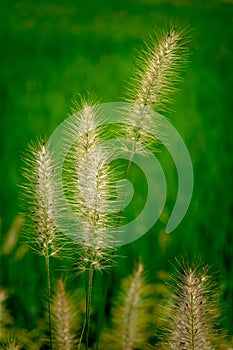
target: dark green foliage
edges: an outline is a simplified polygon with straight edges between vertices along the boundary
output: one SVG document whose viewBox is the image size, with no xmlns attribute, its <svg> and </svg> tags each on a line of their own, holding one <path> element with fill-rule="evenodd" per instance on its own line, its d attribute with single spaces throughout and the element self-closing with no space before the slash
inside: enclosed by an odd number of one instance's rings
<svg viewBox="0 0 233 350">
<path fill-rule="evenodd" d="M 41 1 L 37 4 L 30 1 L 15 1 L 9 2 L 5 0 L 0 3 L 1 20 L 0 29 L 1 60 L 0 81 L 1 120 L 1 238 L 1 244 L 18 211 L 18 191 L 16 185 L 22 182 L 19 169 L 22 165 L 20 154 L 27 146 L 30 140 L 44 134 L 48 136 L 69 113 L 69 107 L 77 92 L 82 94 L 89 90 L 102 98 L 101 102 L 116 101 L 124 94 L 124 82 L 129 80 L 135 48 L 140 49 L 141 38 L 154 28 L 154 24 L 162 27 L 164 22 L 179 17 L 181 21 L 195 28 L 196 34 L 191 66 L 184 79 L 181 92 L 177 94 L 173 108 L 176 112 L 168 115 L 182 136 L 191 154 L 195 177 L 194 193 L 190 209 L 180 227 L 170 235 L 164 234 L 164 227 L 175 200 L 176 190 L 176 175 L 173 163 L 167 155 L 158 154 L 167 177 L 169 191 L 166 206 L 160 220 L 151 231 L 138 241 L 121 249 L 119 253 L 129 259 L 120 259 L 110 278 L 111 282 L 108 293 L 110 303 L 112 290 L 116 289 L 121 278 L 129 273 L 134 262 L 141 255 L 152 279 L 156 279 L 156 271 L 169 269 L 168 261 L 185 254 L 192 255 L 201 252 L 206 262 L 215 266 L 222 274 L 223 299 L 225 304 L 223 327 L 233 332 L 233 273 L 232 260 L 233 256 L 232 215 L 233 203 L 232 188 L 233 152 L 232 129 L 232 90 L 230 84 L 232 80 L 232 3 L 225 1 L 197 1 L 193 2 L 181 1 L 164 2 L 148 0 L 104 1 Z M 40 317 L 46 286 L 46 278 L 41 258 L 27 251 L 26 246 L 15 244 L 9 252 L 0 251 L 0 285 L 12 289 L 11 305 L 17 326 L 32 329 Z M 58 269 L 64 268 L 64 264 L 57 261 L 53 266 L 56 275 Z M 141 181 L 136 175 L 132 175 L 139 193 Z M 96 295 L 103 293 L 98 278 L 96 284 Z M 69 281 L 71 286 L 80 282 Z M 99 308 L 97 296 L 94 301 Z"/>
</svg>

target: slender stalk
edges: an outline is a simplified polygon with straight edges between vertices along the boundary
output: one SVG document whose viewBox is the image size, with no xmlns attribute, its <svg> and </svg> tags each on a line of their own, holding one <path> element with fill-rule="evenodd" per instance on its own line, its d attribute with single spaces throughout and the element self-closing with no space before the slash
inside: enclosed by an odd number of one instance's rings
<svg viewBox="0 0 233 350">
<path fill-rule="evenodd" d="M 46 268 L 47 280 L 47 285 L 48 303 L 48 312 L 49 330 L 49 334 L 50 346 L 50 350 L 54 349 L 53 348 L 52 333 L 52 328 L 51 311 L 51 289 L 50 272 L 50 258 L 48 252 L 48 248 L 45 257 Z"/>
<path fill-rule="evenodd" d="M 126 194 L 126 184 L 125 182 L 123 194 L 122 198 L 121 203 L 119 214 L 117 222 L 117 228 L 119 229 L 121 218 L 123 210 L 123 207 L 124 201 Z M 133 157 L 134 154 L 132 154 L 129 161 L 128 162 L 126 171 L 124 179 L 128 180 L 130 171 L 132 165 L 132 161 Z M 114 251 L 111 253 L 114 254 Z"/>
<path fill-rule="evenodd" d="M 93 265 L 91 262 L 90 265 L 89 269 L 86 270 L 86 295 L 86 309 L 84 322 L 78 346 L 78 350 L 80 350 L 82 341 L 85 334 L 85 349 L 88 350 L 89 337 L 90 321 L 91 308 L 92 298 L 93 278 Z"/>
<path fill-rule="evenodd" d="M 79 341 L 78 348 L 77 350 L 80 350 L 82 341 L 83 339 L 84 334 L 86 327 L 86 319 L 85 317 L 84 322 L 81 334 Z"/>
<path fill-rule="evenodd" d="M 91 304 L 92 298 L 93 277 L 93 268 L 91 263 L 90 265 L 90 269 L 86 271 L 86 318 L 85 341 L 85 349 L 88 350 L 89 335 L 90 321 Z"/>
<path fill-rule="evenodd" d="M 103 328 L 104 323 L 105 309 L 107 295 L 109 284 L 110 286 L 110 277 L 111 275 L 107 272 L 109 271 L 103 271 L 102 278 L 104 282 L 104 284 L 103 282 L 104 287 L 102 295 L 102 301 L 100 304 L 100 309 L 98 321 L 98 329 L 97 333 L 95 350 L 97 350 L 99 349 L 99 345 L 101 332 Z"/>
</svg>

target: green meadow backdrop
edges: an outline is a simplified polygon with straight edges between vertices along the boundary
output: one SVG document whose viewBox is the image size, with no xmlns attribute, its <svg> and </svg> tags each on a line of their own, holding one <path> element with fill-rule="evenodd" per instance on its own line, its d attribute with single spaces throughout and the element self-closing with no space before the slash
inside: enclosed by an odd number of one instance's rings
<svg viewBox="0 0 233 350">
<path fill-rule="evenodd" d="M 10 1 L 2 0 L 0 4 L 0 74 L 1 186 L 0 286 L 7 289 L 9 294 L 9 307 L 18 327 L 35 328 L 43 306 L 46 289 L 44 262 L 42 258 L 34 254 L 21 240 L 22 218 L 19 214 L 20 210 L 19 187 L 23 180 L 20 170 L 22 166 L 22 155 L 30 141 L 42 137 L 48 138 L 55 128 L 70 114 L 73 102 L 79 94 L 94 93 L 101 102 L 114 102 L 122 100 L 132 73 L 135 56 L 148 32 L 163 28 L 166 23 L 178 20 L 184 27 L 189 26 L 194 29 L 191 50 L 190 62 L 172 107 L 173 112 L 165 114 L 177 129 L 188 147 L 193 163 L 195 182 L 193 196 L 189 209 L 183 221 L 172 234 L 166 234 L 164 230 L 175 201 L 177 190 L 177 180 L 175 166 L 162 146 L 158 156 L 167 177 L 168 189 L 166 205 L 160 218 L 151 230 L 137 241 L 119 249 L 116 267 L 112 269 L 108 290 L 109 304 L 118 289 L 121 278 L 130 273 L 135 263 L 140 259 L 145 263 L 148 279 L 160 285 L 176 258 L 187 257 L 192 260 L 195 255 L 202 255 L 204 263 L 210 264 L 217 273 L 217 283 L 222 292 L 222 324 L 232 335 L 233 331 L 233 233 L 232 226 L 233 204 L 233 132 L 232 85 L 233 1 L 141 0 L 109 0 L 89 1 L 73 0 Z M 133 178 L 135 189 L 135 205 L 130 207 L 142 207 L 145 200 L 142 189 L 141 173 L 137 176 L 135 171 Z M 102 292 L 101 275 L 96 281 L 95 297 L 98 302 Z M 70 278 L 69 288 L 76 288 L 83 283 L 82 278 Z M 54 276 L 60 276 L 62 267 L 53 261 Z M 134 213 L 132 208 L 128 214 L 133 217 Z"/>
</svg>

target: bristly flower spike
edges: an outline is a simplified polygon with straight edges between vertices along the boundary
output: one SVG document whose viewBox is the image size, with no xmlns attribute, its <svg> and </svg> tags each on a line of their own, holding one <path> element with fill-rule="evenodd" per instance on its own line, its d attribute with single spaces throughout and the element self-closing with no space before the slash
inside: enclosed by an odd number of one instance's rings
<svg viewBox="0 0 233 350">
<path fill-rule="evenodd" d="M 43 141 L 29 146 L 29 155 L 24 159 L 27 166 L 24 170 L 24 175 L 28 182 L 23 186 L 25 191 L 26 201 L 26 214 L 27 218 L 29 242 L 37 252 L 45 256 L 54 256 L 59 250 L 57 244 L 57 236 L 58 234 L 55 223 L 55 195 L 56 191 L 55 188 L 56 184 L 54 176 L 54 169 L 55 165 L 47 146 Z"/>
<path fill-rule="evenodd" d="M 217 306 L 218 298 L 218 294 L 206 267 L 183 265 L 181 273 L 180 271 L 171 283 L 171 298 L 169 303 L 164 310 L 164 333 L 162 341 L 159 345 L 159 349 L 175 350 L 176 349 L 199 350 L 214 350 L 217 338 L 216 326 L 218 323 L 219 312 Z"/>
<path fill-rule="evenodd" d="M 77 344 L 76 335 L 79 329 L 80 325 L 80 321 L 77 314 L 72 296 L 66 291 L 65 287 L 65 283 L 61 278 L 57 282 L 56 287 L 53 294 L 51 298 L 51 312 L 52 318 L 53 340 L 54 348 L 57 350 L 61 350 L 65 349 L 68 350 L 72 350 L 76 349 Z"/>
<path fill-rule="evenodd" d="M 154 301 L 152 297 L 153 291 L 152 285 L 146 283 L 145 273 L 143 264 L 139 261 L 138 265 L 131 275 L 125 278 L 122 282 L 120 291 L 112 313 L 112 321 L 113 327 L 110 331 L 109 328 L 103 335 L 103 340 L 104 348 L 113 349 L 113 350 L 118 349 L 130 350 L 142 348 L 145 346 L 150 336 L 150 327 L 152 323 L 152 310 L 154 305 Z"/>
<path fill-rule="evenodd" d="M 147 48 L 146 52 L 139 56 L 139 67 L 141 61 L 141 66 L 136 73 L 138 82 L 132 90 L 132 97 L 136 104 L 143 106 L 149 106 L 156 111 L 167 111 L 167 104 L 172 101 L 172 95 L 177 89 L 177 84 L 181 79 L 180 73 L 182 72 L 187 65 L 188 49 L 187 44 L 188 40 L 186 31 L 175 27 L 176 26 L 171 26 L 167 32 L 162 32 L 155 40 L 152 38 L 150 39 L 151 43 L 147 43 Z"/>
<path fill-rule="evenodd" d="M 67 137 L 71 137 L 77 140 L 67 160 L 68 168 L 72 169 L 74 176 L 70 177 L 67 183 L 67 193 L 69 193 L 70 202 L 80 227 L 80 231 L 73 235 L 78 234 L 79 240 L 79 250 L 81 256 L 78 263 L 78 269 L 83 270 L 91 268 L 101 270 L 111 265 L 113 245 L 113 238 L 108 232 L 112 225 L 114 220 L 110 210 L 110 205 L 109 201 L 112 196 L 114 174 L 109 165 L 111 151 L 101 143 L 101 132 L 98 128 L 100 116 L 95 104 L 82 101 L 81 111 L 76 113 L 67 131 Z"/>
<path fill-rule="evenodd" d="M 167 32 L 162 33 L 155 38 L 151 37 L 148 44 L 146 42 L 146 50 L 142 52 L 137 61 L 138 67 L 135 72 L 135 77 L 131 83 L 128 101 L 130 105 L 129 109 L 126 113 L 126 121 L 129 126 L 126 130 L 126 137 L 138 144 L 135 148 L 135 152 L 142 151 L 143 145 L 150 146 L 154 143 L 155 138 L 159 136 L 159 131 L 160 127 L 153 111 L 160 112 L 168 110 L 168 105 L 172 100 L 172 95 L 177 89 L 177 83 L 181 80 L 180 76 L 187 64 L 187 59 L 189 51 L 187 44 L 189 40 L 185 30 L 179 29 L 175 26 L 171 26 Z"/>
</svg>

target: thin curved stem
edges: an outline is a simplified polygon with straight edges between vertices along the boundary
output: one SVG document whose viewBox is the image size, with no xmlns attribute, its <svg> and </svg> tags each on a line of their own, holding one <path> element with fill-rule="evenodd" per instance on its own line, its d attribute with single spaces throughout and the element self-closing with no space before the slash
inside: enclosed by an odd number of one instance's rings
<svg viewBox="0 0 233 350">
<path fill-rule="evenodd" d="M 100 309 L 98 323 L 98 328 L 97 333 L 95 350 L 98 350 L 99 348 L 99 344 L 101 331 L 103 327 L 104 321 L 104 316 L 106 301 L 108 289 L 110 282 L 110 275 L 108 272 L 104 271 L 102 277 L 104 281 L 104 287 L 102 301 L 100 305 Z"/>
<path fill-rule="evenodd" d="M 54 349 L 53 348 L 52 333 L 52 328 L 51 311 L 51 289 L 50 272 L 50 257 L 49 259 L 48 248 L 45 255 L 46 270 L 47 280 L 47 285 L 48 303 L 48 312 L 49 330 L 50 350 Z"/>
<path fill-rule="evenodd" d="M 127 167 L 125 175 L 125 179 L 128 180 L 131 168 L 133 162 L 133 158 L 135 154 L 135 144 L 134 144 L 131 152 L 130 157 L 128 161 Z M 121 218 L 121 217 L 123 210 L 123 206 L 126 194 L 126 187 L 127 185 L 125 183 L 124 188 L 123 195 L 122 197 L 120 209 L 117 222 L 117 228 L 119 229 Z"/>
<path fill-rule="evenodd" d="M 92 296 L 93 280 L 93 268 L 92 263 L 91 261 L 89 270 L 87 270 L 86 275 L 86 317 L 85 341 L 85 349 L 88 350 L 89 335 L 90 321 L 91 304 L 92 300 Z"/>
<path fill-rule="evenodd" d="M 86 326 L 86 319 L 85 317 L 84 322 L 81 334 L 79 341 L 78 348 L 77 350 L 80 350 L 82 341 L 83 339 L 84 334 Z"/>
</svg>

